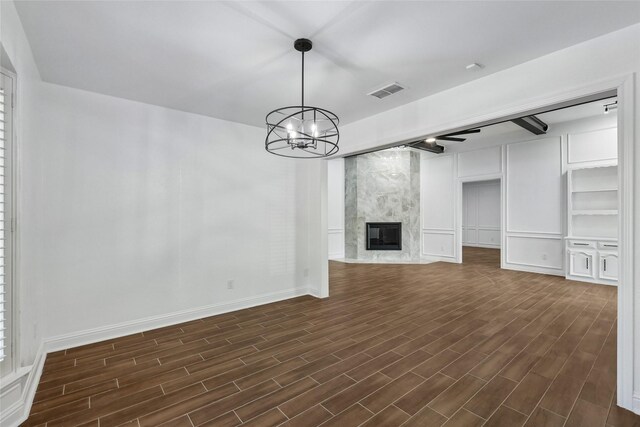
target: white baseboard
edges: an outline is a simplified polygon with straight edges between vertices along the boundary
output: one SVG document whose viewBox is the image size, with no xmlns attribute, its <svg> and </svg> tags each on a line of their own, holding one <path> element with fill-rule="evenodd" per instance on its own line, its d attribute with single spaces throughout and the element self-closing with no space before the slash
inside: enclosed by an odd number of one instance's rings
<svg viewBox="0 0 640 427">
<path fill-rule="evenodd" d="M 463 241 L 463 247 L 485 248 L 488 249 L 501 249 L 501 247 L 498 243 L 498 245 L 484 244 L 476 244 L 464 243 Z"/>
<path fill-rule="evenodd" d="M 312 296 L 316 298 L 321 299 L 328 298 L 325 296 L 321 296 L 320 292 L 318 289 L 312 288 L 308 288 L 308 295 Z"/>
<path fill-rule="evenodd" d="M 57 336 L 45 339 L 41 345 L 32 366 L 24 368 L 4 379 L 0 392 L 0 397 L 15 393 L 17 398 L 5 410 L 3 406 L 0 416 L 0 426 L 14 427 L 25 421 L 28 417 L 42 372 L 47 353 L 102 341 L 207 317 L 271 303 L 309 294 L 320 299 L 315 289 L 302 287 L 290 289 L 254 297 L 250 297 L 220 304 L 214 304 L 136 320 Z M 16 392 L 16 386 L 21 388 Z"/>
<path fill-rule="evenodd" d="M 5 426 L 9 427 L 18 426 L 28 418 L 33 401 L 39 382 L 46 357 L 44 345 L 41 345 L 38 350 L 33 365 L 21 368 L 15 373 L 3 379 L 3 383 L 0 389 L 0 401 L 3 401 L 2 408 L 0 412 L 0 426 Z M 9 406 L 4 407 L 5 403 Z"/>
<path fill-rule="evenodd" d="M 640 395 L 636 393 L 633 394 L 632 403 L 632 409 L 631 407 L 632 412 L 636 413 L 636 414 L 640 415 Z"/>
<path fill-rule="evenodd" d="M 45 351 L 51 352 L 80 346 L 137 333 L 212 316 L 275 302 L 309 294 L 309 288 L 294 288 L 253 297 L 249 297 L 219 304 L 214 304 L 126 322 L 53 337 L 45 339 Z"/>
<path fill-rule="evenodd" d="M 618 286 L 616 282 L 612 282 L 608 281 L 589 278 L 578 276 L 565 275 L 566 280 L 577 281 L 587 283 L 595 284 L 599 285 L 616 287 Z"/>
<path fill-rule="evenodd" d="M 564 278 L 565 274 L 564 270 L 560 269 L 561 270 L 550 268 L 540 267 L 522 264 L 508 263 L 504 263 L 500 268 L 516 271 L 521 271 L 542 274 L 560 276 Z"/>
<path fill-rule="evenodd" d="M 460 263 L 456 260 L 456 256 L 444 256 L 440 255 L 424 254 L 421 256 L 421 260 L 422 259 L 433 262 L 441 262 L 456 263 Z"/>
</svg>

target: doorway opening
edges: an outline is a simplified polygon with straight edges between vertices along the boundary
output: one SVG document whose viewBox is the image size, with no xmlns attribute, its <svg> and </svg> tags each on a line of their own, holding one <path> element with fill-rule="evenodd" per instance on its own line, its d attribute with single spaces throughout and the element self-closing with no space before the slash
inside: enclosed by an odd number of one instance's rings
<svg viewBox="0 0 640 427">
<path fill-rule="evenodd" d="M 462 184 L 462 262 L 466 264 L 474 264 L 500 267 L 501 251 L 501 180 L 491 180 L 467 182 Z"/>
</svg>

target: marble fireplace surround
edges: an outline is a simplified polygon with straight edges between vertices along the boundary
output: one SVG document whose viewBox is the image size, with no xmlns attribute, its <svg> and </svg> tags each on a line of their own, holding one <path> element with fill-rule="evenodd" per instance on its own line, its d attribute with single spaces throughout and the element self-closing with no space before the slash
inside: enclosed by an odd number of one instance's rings
<svg viewBox="0 0 640 427">
<path fill-rule="evenodd" d="M 380 261 L 420 261 L 420 246 L 419 242 L 420 230 L 420 155 L 410 150 L 391 149 L 345 158 L 345 256 L 347 260 Z M 402 222 L 402 250 L 366 250 L 366 222 Z"/>
</svg>

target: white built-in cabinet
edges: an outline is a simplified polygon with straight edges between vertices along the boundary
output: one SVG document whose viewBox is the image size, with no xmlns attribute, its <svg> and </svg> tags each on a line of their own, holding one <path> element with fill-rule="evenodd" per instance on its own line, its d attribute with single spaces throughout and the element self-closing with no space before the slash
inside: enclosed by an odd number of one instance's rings
<svg viewBox="0 0 640 427">
<path fill-rule="evenodd" d="M 584 278 L 591 280 L 595 278 L 594 273 L 595 270 L 593 266 L 595 256 L 595 252 L 589 251 L 588 252 L 580 249 L 571 249 L 568 251 L 569 261 L 569 271 L 572 276 Z"/>
<path fill-rule="evenodd" d="M 617 284 L 618 278 L 618 169 L 616 165 L 569 169 L 567 177 L 568 189 L 568 235 L 566 239 L 567 263 L 567 269 L 566 278 L 571 279 L 613 285 Z"/>
<path fill-rule="evenodd" d="M 618 252 L 605 252 L 601 251 L 599 254 L 600 263 L 599 264 L 599 277 L 605 280 L 618 281 Z"/>
</svg>

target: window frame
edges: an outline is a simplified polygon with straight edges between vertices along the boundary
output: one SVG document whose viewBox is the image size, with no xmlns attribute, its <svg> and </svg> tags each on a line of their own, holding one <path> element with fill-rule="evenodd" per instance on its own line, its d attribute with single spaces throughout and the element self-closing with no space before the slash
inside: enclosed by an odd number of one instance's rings
<svg viewBox="0 0 640 427">
<path fill-rule="evenodd" d="M 0 363 L 0 378 L 16 371 L 19 356 L 18 351 L 18 294 L 16 284 L 16 257 L 17 237 L 16 233 L 17 201 L 17 176 L 16 169 L 17 161 L 16 148 L 17 78 L 16 74 L 0 66 L 0 73 L 1 77 L 10 81 L 11 95 L 9 102 L 7 103 L 10 117 L 7 121 L 10 131 L 5 133 L 5 221 L 5 309 L 5 357 Z"/>
</svg>

